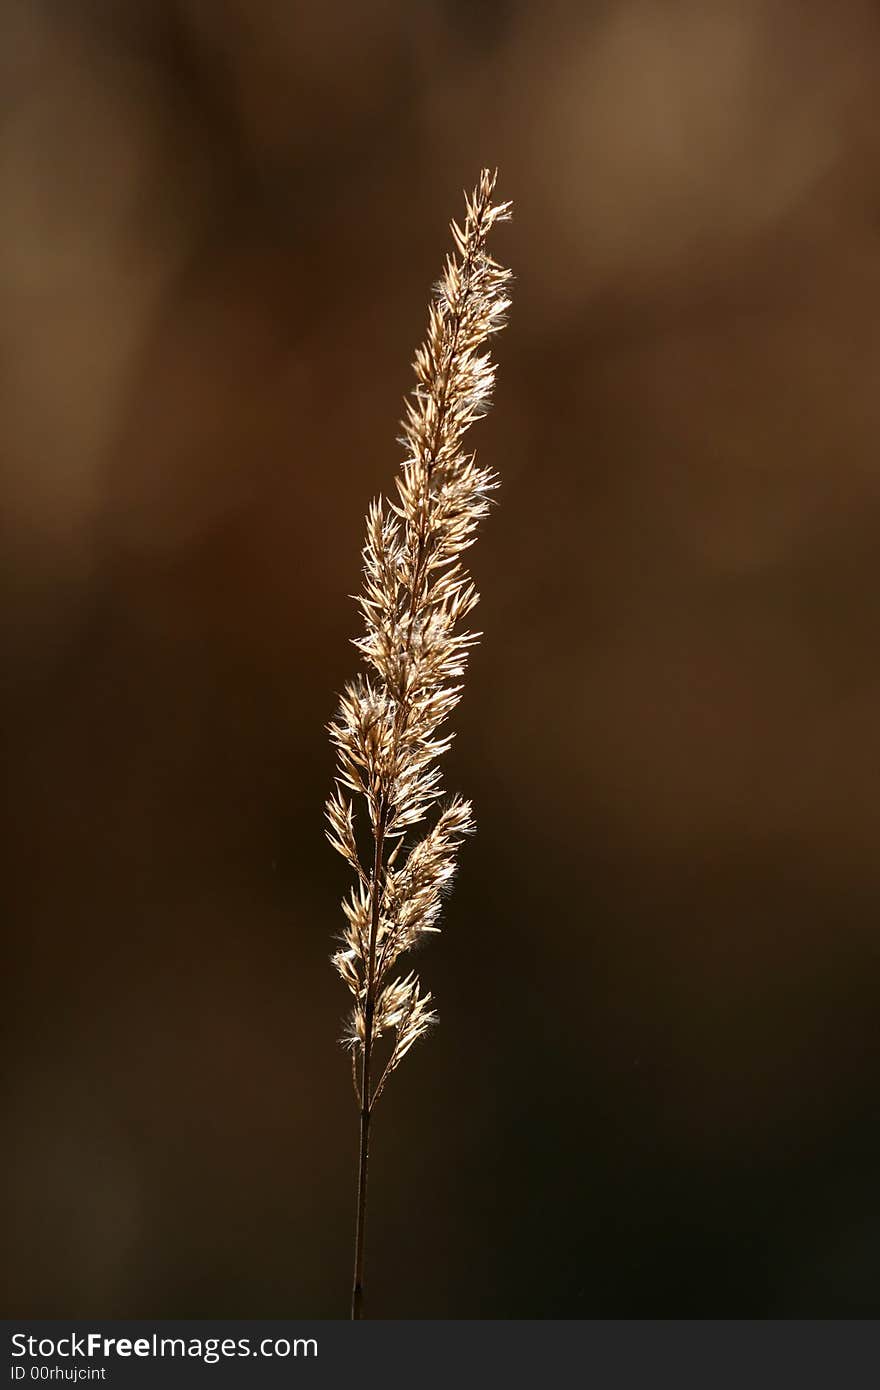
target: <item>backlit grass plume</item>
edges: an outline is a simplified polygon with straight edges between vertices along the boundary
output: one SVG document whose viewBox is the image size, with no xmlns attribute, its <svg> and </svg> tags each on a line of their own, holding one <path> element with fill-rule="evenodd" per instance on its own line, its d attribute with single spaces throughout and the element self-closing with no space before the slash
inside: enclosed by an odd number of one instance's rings
<svg viewBox="0 0 880 1390">
<path fill-rule="evenodd" d="M 426 339 L 414 357 L 416 384 L 406 404 L 402 443 L 406 451 L 394 501 L 375 500 L 368 511 L 361 606 L 366 632 L 355 642 L 366 667 L 347 687 L 329 732 L 339 755 L 335 791 L 327 802 L 328 838 L 354 871 L 355 883 L 343 905 L 347 923 L 334 963 L 354 998 L 347 1033 L 361 1118 L 352 1318 L 361 1317 L 370 1114 L 389 1077 L 436 1017 L 415 973 L 402 968 L 399 959 L 427 933 L 437 931 L 442 896 L 453 876 L 458 845 L 474 827 L 469 803 L 455 797 L 438 811 L 442 790 L 438 760 L 451 744 L 444 725 L 460 699 L 468 652 L 479 635 L 460 626 L 479 598 L 462 560 L 486 511 L 497 477 L 462 446 L 466 430 L 489 409 L 495 371 L 485 344 L 505 324 L 510 274 L 487 253 L 486 240 L 494 224 L 509 217 L 509 203 L 493 203 L 495 176 L 484 170 L 466 206 L 464 225 L 451 224 L 454 245 L 430 304 Z M 411 845 L 410 836 L 430 816 L 434 823 Z M 377 1066 L 376 1042 L 385 1035 L 382 1067 Z"/>
</svg>

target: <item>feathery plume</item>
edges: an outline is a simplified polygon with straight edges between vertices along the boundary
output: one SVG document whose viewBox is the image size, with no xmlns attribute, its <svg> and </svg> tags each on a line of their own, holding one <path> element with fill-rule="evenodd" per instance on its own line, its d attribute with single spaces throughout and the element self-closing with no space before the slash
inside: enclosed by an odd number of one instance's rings
<svg viewBox="0 0 880 1390">
<path fill-rule="evenodd" d="M 442 896 L 453 877 L 458 846 L 474 828 L 470 803 L 454 797 L 419 841 L 407 850 L 405 840 L 437 808 L 443 791 L 437 762 L 452 740 L 443 727 L 460 699 L 468 652 L 480 635 L 460 627 L 479 599 L 462 559 L 486 513 L 497 476 L 462 447 L 465 433 L 489 408 L 496 370 L 484 345 L 505 324 L 510 274 L 487 253 L 486 240 L 495 223 L 509 218 L 510 203 L 492 203 L 496 176 L 485 169 L 466 206 L 464 224 L 451 223 L 454 245 L 430 304 L 426 337 L 414 360 L 416 383 L 406 403 L 401 443 L 406 451 L 394 501 L 374 500 L 367 513 L 363 589 L 359 599 L 365 634 L 354 640 L 366 667 L 346 688 L 329 731 L 337 752 L 336 786 L 326 805 L 329 841 L 352 868 L 356 881 L 343 905 L 347 925 L 333 963 L 354 998 L 346 1034 L 362 1119 L 352 1318 L 361 1317 L 367 1166 L 371 1111 L 392 1072 L 435 1020 L 430 993 L 423 993 L 416 973 L 394 974 L 394 966 L 427 933 L 436 932 Z M 381 1036 L 389 1035 L 387 1058 L 377 1078 L 373 1047 Z M 356 802 L 366 813 L 366 830 L 359 844 L 355 816 Z"/>
</svg>

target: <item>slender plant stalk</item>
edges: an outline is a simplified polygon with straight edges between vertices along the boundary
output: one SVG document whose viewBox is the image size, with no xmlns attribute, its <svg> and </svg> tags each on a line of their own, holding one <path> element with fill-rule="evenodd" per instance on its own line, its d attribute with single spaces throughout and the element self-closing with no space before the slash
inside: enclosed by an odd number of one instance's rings
<svg viewBox="0 0 880 1390">
<path fill-rule="evenodd" d="M 351 1318 L 358 1321 L 363 1315 L 363 1283 L 370 1126 L 372 1103 L 370 1099 L 372 1092 L 371 1064 L 374 1033 L 376 956 L 380 897 L 373 886 L 381 882 L 384 836 L 381 832 L 376 834 L 373 872 L 371 882 L 371 908 L 370 951 L 365 999 L 364 1039 L 361 1051 L 361 1073 L 359 1089 L 360 1109 L 360 1133 L 354 1267 L 352 1287 Z"/>
<path fill-rule="evenodd" d="M 458 845 L 474 828 L 470 803 L 453 796 L 437 813 L 432 828 L 410 847 L 406 837 L 440 806 L 442 788 L 437 759 L 450 747 L 451 734 L 439 732 L 460 699 L 468 652 L 480 634 L 460 630 L 459 623 L 475 606 L 479 597 L 461 558 L 486 513 L 497 476 L 461 447 L 465 431 L 489 409 L 495 371 L 485 344 L 505 324 L 510 276 L 486 251 L 486 240 L 495 222 L 509 218 L 510 204 L 492 202 L 496 176 L 485 170 L 467 203 L 464 225 L 450 224 L 456 251 L 449 256 L 430 306 L 426 339 L 415 356 L 416 385 L 407 401 L 401 441 L 406 451 L 394 502 L 374 501 L 367 514 L 363 591 L 359 600 L 366 633 L 355 641 L 367 669 L 345 688 L 330 734 L 337 751 L 336 785 L 327 803 L 328 838 L 354 871 L 357 880 L 342 907 L 348 922 L 333 962 L 355 999 L 344 1041 L 351 1048 L 354 1085 L 360 1112 L 360 1147 L 351 1317 L 362 1318 L 369 1151 L 372 1111 L 391 1073 L 436 1018 L 414 972 L 391 978 L 391 967 L 427 933 L 437 931 L 442 896 L 453 878 Z M 355 802 L 366 810 L 367 836 L 356 831 Z M 388 1034 L 383 1065 L 376 1066 L 376 1044 Z"/>
</svg>

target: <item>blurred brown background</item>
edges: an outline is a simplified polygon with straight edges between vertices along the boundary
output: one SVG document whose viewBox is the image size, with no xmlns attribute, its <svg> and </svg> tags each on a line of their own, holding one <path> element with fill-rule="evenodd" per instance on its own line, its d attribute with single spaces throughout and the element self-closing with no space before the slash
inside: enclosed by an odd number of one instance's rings
<svg viewBox="0 0 880 1390">
<path fill-rule="evenodd" d="M 397 468 L 396 419 L 452 216 L 482 163 L 498 164 L 517 219 L 495 242 L 518 276 L 495 411 L 474 442 L 505 478 L 499 506 L 473 555 L 486 638 L 473 663 L 446 781 L 474 798 L 481 832 L 466 848 L 445 931 L 419 962 L 443 1023 L 402 1069 L 377 1113 L 367 1273 L 373 1316 L 877 1315 L 880 1310 L 880 819 L 880 116 L 880 6 L 872 0 L 422 0 L 323 0 L 2 0 L 0 43 L 0 376 L 3 648 L 6 1139 L 7 1313 L 38 1315 L 346 1315 L 357 1132 L 347 1064 L 334 1042 L 347 999 L 327 964 L 346 876 L 321 835 L 332 758 L 322 727 L 350 673 L 363 510 Z"/>
</svg>

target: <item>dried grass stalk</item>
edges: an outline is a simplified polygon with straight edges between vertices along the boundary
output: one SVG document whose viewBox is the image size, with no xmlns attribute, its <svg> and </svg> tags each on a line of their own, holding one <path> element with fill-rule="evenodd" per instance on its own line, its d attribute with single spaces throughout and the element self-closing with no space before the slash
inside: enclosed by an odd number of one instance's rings
<svg viewBox="0 0 880 1390">
<path fill-rule="evenodd" d="M 361 1126 L 352 1318 L 362 1316 L 365 1214 L 371 1112 L 390 1075 L 435 1019 L 430 993 L 423 993 L 416 973 L 396 974 L 398 959 L 438 926 L 441 899 L 453 876 L 458 845 L 474 828 L 470 803 L 455 797 L 439 812 L 432 827 L 410 848 L 407 838 L 439 805 L 442 789 L 437 759 L 448 749 L 452 736 L 441 729 L 460 699 L 467 656 L 478 635 L 460 627 L 479 599 L 462 558 L 487 510 L 497 477 L 462 446 L 466 430 L 489 409 L 495 370 L 484 345 L 505 324 L 510 276 L 485 250 L 492 225 L 509 217 L 510 203 L 492 203 L 496 176 L 485 170 L 467 204 L 464 225 L 450 224 L 456 251 L 449 256 L 430 305 L 426 339 L 415 356 L 416 385 L 407 402 L 401 442 L 406 450 L 395 501 L 374 500 L 367 515 L 363 589 L 359 602 L 366 630 L 355 642 L 367 667 L 346 689 L 330 731 L 339 758 L 334 792 L 327 802 L 328 838 L 354 871 L 356 881 L 343 907 L 348 924 L 333 962 L 355 999 L 345 1040 L 350 1048 Z M 365 852 L 359 846 L 354 805 L 366 810 Z M 383 1067 L 376 1067 L 375 1044 L 385 1034 L 389 1039 Z"/>
</svg>

